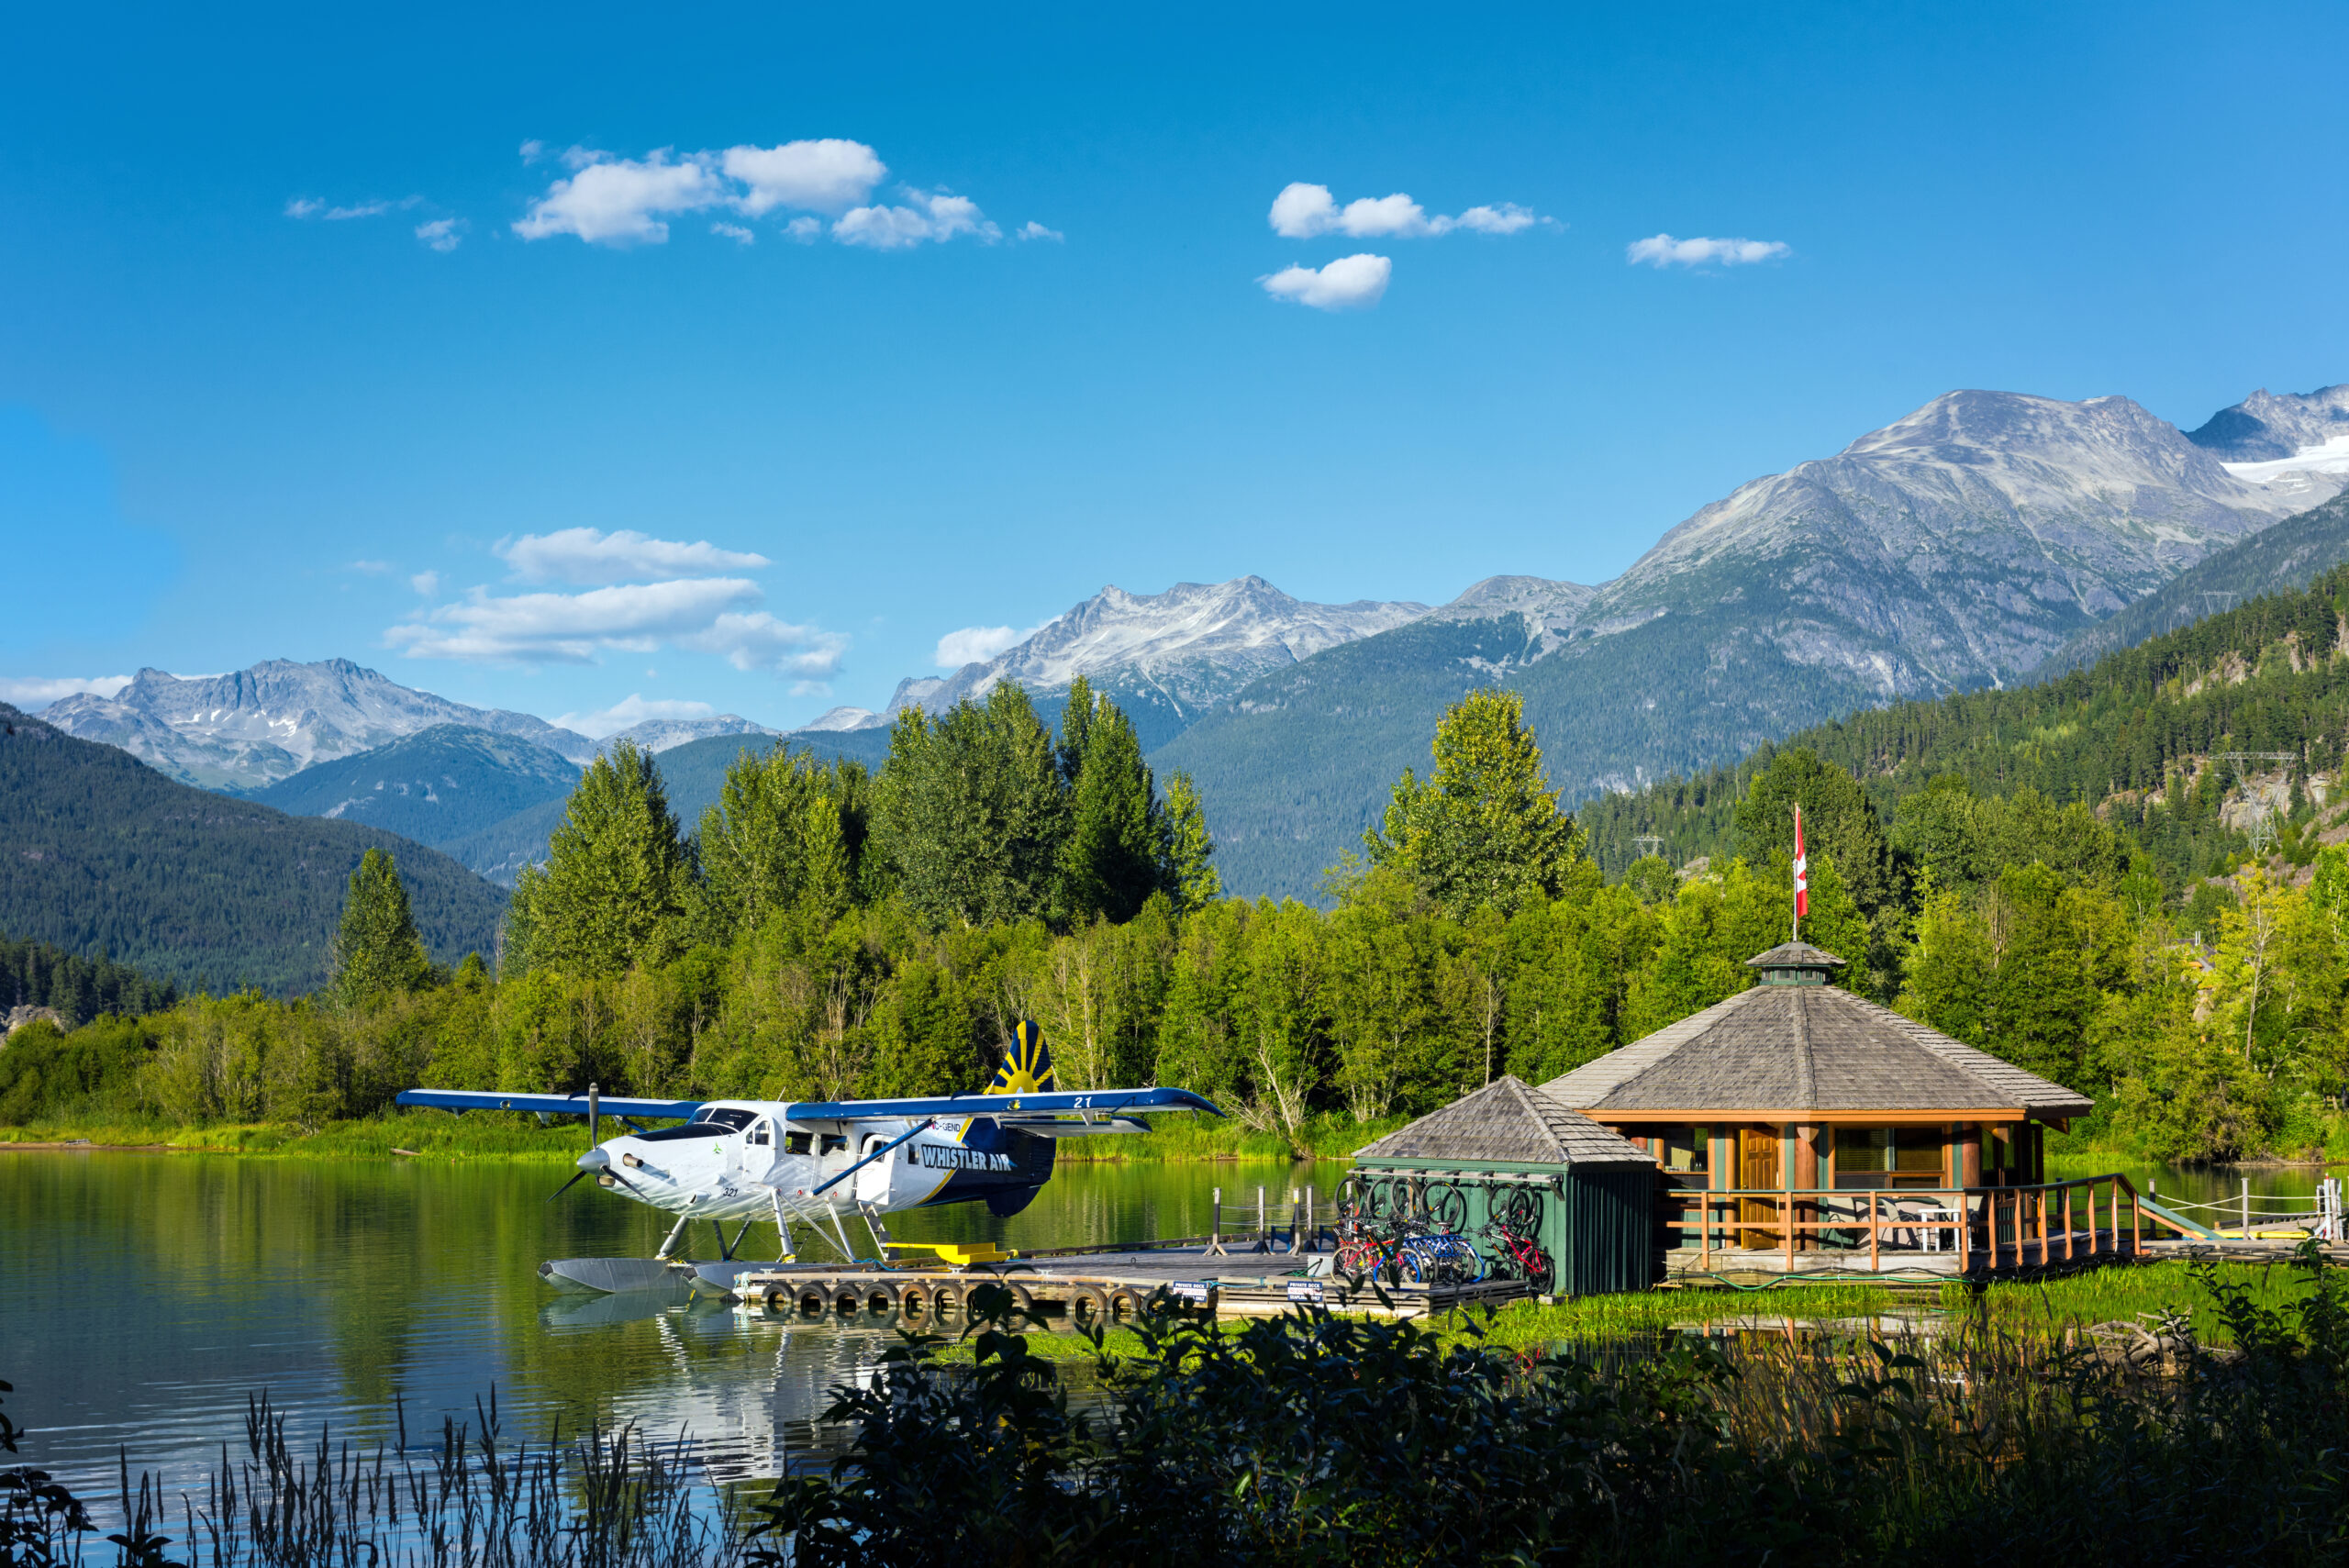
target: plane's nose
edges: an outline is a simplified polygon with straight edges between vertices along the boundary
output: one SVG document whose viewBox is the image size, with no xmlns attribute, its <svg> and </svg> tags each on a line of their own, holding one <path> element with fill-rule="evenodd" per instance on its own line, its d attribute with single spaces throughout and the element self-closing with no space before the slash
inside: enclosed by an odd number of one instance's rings
<svg viewBox="0 0 2349 1568">
<path fill-rule="evenodd" d="M 601 1172 L 608 1169 L 611 1163 L 610 1156 L 599 1147 L 589 1151 L 579 1157 L 575 1162 L 580 1170 L 589 1172 Z"/>
</svg>

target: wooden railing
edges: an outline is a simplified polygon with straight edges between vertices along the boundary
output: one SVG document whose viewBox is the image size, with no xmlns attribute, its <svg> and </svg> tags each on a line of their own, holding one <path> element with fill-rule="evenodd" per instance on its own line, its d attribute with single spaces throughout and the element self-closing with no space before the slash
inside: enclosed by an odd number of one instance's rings
<svg viewBox="0 0 2349 1568">
<path fill-rule="evenodd" d="M 1667 1247 L 1696 1249 L 1709 1265 L 1714 1251 L 1782 1251 L 1790 1270 L 1798 1252 L 1839 1251 L 1854 1257 L 1865 1247 L 1870 1271 L 1880 1269 L 1884 1253 L 1954 1253 L 1958 1269 L 2037 1266 L 2139 1252 L 2148 1220 L 2143 1201 L 2126 1176 L 2115 1173 L 2027 1186 L 1943 1188 L 1670 1190 L 1665 1201 L 1678 1211 L 1661 1219 Z"/>
</svg>

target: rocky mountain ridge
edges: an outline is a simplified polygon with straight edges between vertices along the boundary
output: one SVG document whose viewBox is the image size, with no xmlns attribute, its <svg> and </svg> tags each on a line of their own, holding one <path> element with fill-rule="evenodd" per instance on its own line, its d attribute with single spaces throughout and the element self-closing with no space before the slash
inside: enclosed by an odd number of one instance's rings
<svg viewBox="0 0 2349 1568">
<path fill-rule="evenodd" d="M 406 687 L 346 659 L 304 663 L 274 659 L 220 675 L 186 677 L 145 668 L 112 699 L 83 693 L 63 698 L 42 711 L 42 720 L 74 737 L 117 746 L 181 783 L 237 793 L 262 790 L 317 763 L 362 752 L 439 725 L 451 724 L 519 738 L 582 764 L 596 753 L 596 742 L 530 715 L 498 709 L 484 710 Z"/>
</svg>

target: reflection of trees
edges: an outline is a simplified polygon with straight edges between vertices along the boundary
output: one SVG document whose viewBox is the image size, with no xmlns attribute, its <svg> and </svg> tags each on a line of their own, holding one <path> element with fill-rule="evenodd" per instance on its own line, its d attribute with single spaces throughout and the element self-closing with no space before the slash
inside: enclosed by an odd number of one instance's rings
<svg viewBox="0 0 2349 1568">
<path fill-rule="evenodd" d="M 552 1206 L 543 1201 L 564 1173 L 541 1163 L 314 1162 L 203 1157 L 0 1155 L 0 1252 L 12 1277 L 0 1290 L 0 1374 L 17 1383 L 28 1424 L 61 1429 L 56 1452 L 107 1455 L 127 1437 L 133 1462 L 210 1463 L 221 1440 L 237 1441 L 244 1392 L 271 1387 L 300 1428 L 320 1416 L 365 1441 L 389 1429 L 393 1399 L 405 1396 L 411 1435 L 437 1427 L 442 1410 L 469 1417 L 473 1396 L 497 1386 L 511 1435 L 538 1437 L 557 1414 L 567 1430 L 633 1420 L 649 1434 L 691 1430 L 728 1476 L 763 1474 L 818 1439 L 812 1425 L 835 1385 L 859 1376 L 893 1340 L 889 1324 L 747 1318 L 706 1305 L 653 1311 L 633 1321 L 570 1324 L 535 1271 L 549 1257 L 649 1254 L 666 1228 L 660 1214 L 581 1186 Z M 997 1220 L 976 1204 L 898 1217 L 891 1229 L 905 1240 L 995 1239 L 1031 1248 L 1204 1232 L 1214 1185 L 1237 1206 L 1262 1182 L 1283 1202 L 1288 1186 L 1318 1180 L 1327 1191 L 1334 1166 L 1078 1166 L 1063 1169 L 1022 1215 Z M 773 1256 L 773 1229 L 748 1240 L 745 1256 Z M 696 1238 L 701 1256 L 715 1255 L 705 1226 Z"/>
</svg>

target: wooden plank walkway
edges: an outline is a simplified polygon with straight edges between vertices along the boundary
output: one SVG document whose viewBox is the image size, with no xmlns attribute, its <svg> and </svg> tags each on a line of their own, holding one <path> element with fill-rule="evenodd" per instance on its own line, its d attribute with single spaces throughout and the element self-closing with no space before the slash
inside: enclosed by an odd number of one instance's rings
<svg viewBox="0 0 2349 1568">
<path fill-rule="evenodd" d="M 1310 1273 L 1331 1264 L 1330 1253 L 1214 1253 L 1186 1247 L 1024 1258 L 953 1269 L 925 1264 L 763 1264 L 735 1272 L 727 1289 L 744 1309 L 811 1315 L 874 1311 L 918 1316 L 963 1309 L 972 1289 L 990 1282 L 1006 1286 L 1023 1304 L 1049 1318 L 1115 1319 L 1134 1315 L 1162 1288 L 1191 1307 L 1222 1316 L 1269 1316 L 1305 1303 L 1347 1312 L 1412 1318 L 1527 1297 L 1531 1292 L 1523 1281 L 1384 1286 L 1385 1300 L 1368 1280 L 1357 1290 L 1334 1273 Z"/>
</svg>

